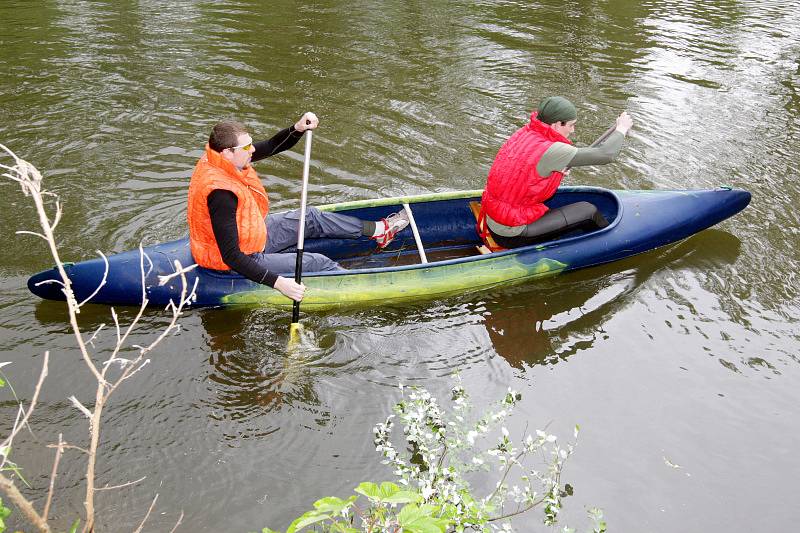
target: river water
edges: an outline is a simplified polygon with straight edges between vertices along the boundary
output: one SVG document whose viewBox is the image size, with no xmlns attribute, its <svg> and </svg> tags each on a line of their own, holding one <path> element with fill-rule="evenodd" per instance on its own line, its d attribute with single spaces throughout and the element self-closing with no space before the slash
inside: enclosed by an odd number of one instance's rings
<svg viewBox="0 0 800 533">
<path fill-rule="evenodd" d="M 57 234 L 63 258 L 73 261 L 184 236 L 187 181 L 214 121 L 231 116 L 249 124 L 256 138 L 266 138 L 310 109 L 322 119 L 313 146 L 309 200 L 312 204 L 482 187 L 495 152 L 544 96 L 562 93 L 579 106 L 578 144 L 589 144 L 624 109 L 636 119 L 634 129 L 615 164 L 573 171 L 566 182 L 625 189 L 740 187 L 753 192 L 752 204 L 736 217 L 678 244 L 616 263 L 504 290 L 388 308 L 362 308 L 303 317 L 316 346 L 299 354 L 286 352 L 288 316 L 274 309 L 189 310 L 143 371 L 115 393 L 104 420 L 98 485 L 143 482 L 98 496 L 98 531 L 135 530 L 156 493 L 160 496 L 144 530 L 169 531 L 183 511 L 182 531 L 243 531 L 282 527 L 324 495 L 348 496 L 357 482 L 392 478 L 372 447 L 372 426 L 385 418 L 400 394 L 398 383 L 421 385 L 444 397 L 457 369 L 478 406 L 486 406 L 513 386 L 524 398 L 508 424 L 512 437 L 542 426 L 565 438 L 580 423 L 580 443 L 563 476 L 576 490 L 565 500 L 564 523 L 583 528 L 586 508 L 598 505 L 615 531 L 784 531 L 796 528 L 800 440 L 800 377 L 798 305 L 800 157 L 800 4 L 783 1 L 502 1 L 262 2 L 14 0 L 0 3 L 0 141 L 44 171 L 47 186 L 61 197 L 65 212 Z M 33 489 L 24 489 L 42 508 L 54 452 L 43 446 L 63 436 L 86 447 L 86 421 L 65 398 L 73 394 L 90 406 L 94 383 L 81 362 L 61 303 L 37 301 L 25 288 L 26 277 L 53 264 L 43 243 L 15 231 L 36 229 L 35 212 L 13 184 L 3 183 L 0 201 L 0 361 L 20 397 L 29 398 L 46 349 L 51 353 L 50 375 L 30 433 L 19 435 L 13 455 Z M 258 164 L 276 211 L 300 204 L 301 147 Z M 81 458 L 75 451 L 62 460 L 53 517 L 63 530 L 82 512 Z M 168 318 L 152 309 L 132 336 L 134 345 L 153 338 Z M 79 316 L 86 332 L 113 320 L 107 307 L 89 306 Z M 9 428 L 15 408 L 3 389 L 2 430 Z M 94 342 L 99 353 L 113 345 L 113 331 Z M 536 530 L 538 515 L 518 522 L 520 531 Z M 131 310 L 119 310 L 123 322 L 134 317 Z"/>
</svg>

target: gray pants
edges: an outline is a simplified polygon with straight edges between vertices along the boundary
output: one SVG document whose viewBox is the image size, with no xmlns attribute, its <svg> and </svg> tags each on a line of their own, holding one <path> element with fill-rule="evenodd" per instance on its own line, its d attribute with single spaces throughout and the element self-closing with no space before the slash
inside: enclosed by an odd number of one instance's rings
<svg viewBox="0 0 800 533">
<path fill-rule="evenodd" d="M 256 253 L 250 256 L 265 268 L 278 274 L 294 275 L 296 260 L 295 254 L 298 236 L 300 209 L 287 212 L 268 215 L 266 221 L 267 225 L 268 241 L 264 252 Z M 321 211 L 310 206 L 306 211 L 304 238 L 341 238 L 358 239 L 362 234 L 362 223 L 360 219 L 345 215 Z M 344 270 L 336 262 L 319 253 L 303 253 L 303 272 L 315 272 Z"/>
</svg>

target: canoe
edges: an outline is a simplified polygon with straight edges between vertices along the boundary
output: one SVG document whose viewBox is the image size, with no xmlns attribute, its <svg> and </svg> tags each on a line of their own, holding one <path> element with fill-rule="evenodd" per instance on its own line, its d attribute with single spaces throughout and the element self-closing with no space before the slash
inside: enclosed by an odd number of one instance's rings
<svg viewBox="0 0 800 533">
<path fill-rule="evenodd" d="M 324 253 L 348 269 L 338 272 L 303 273 L 303 280 L 308 288 L 302 305 L 305 311 L 343 306 L 364 306 L 439 297 L 528 282 L 560 273 L 614 261 L 679 241 L 735 215 L 747 206 L 751 198 L 749 191 L 724 187 L 705 190 L 615 190 L 581 186 L 560 188 L 547 204 L 552 208 L 580 201 L 593 202 L 611 223 L 605 228 L 589 232 L 575 232 L 551 241 L 494 253 L 482 254 L 470 202 L 480 201 L 481 190 L 450 192 L 333 204 L 319 207 L 373 221 L 409 205 L 418 232 L 421 254 L 411 225 L 402 231 L 384 251 L 378 251 L 370 239 L 306 239 L 305 251 Z M 291 305 L 291 301 L 276 291 L 233 273 L 196 268 L 186 275 L 191 286 L 197 279 L 196 297 L 191 306 Z M 173 273 L 176 258 L 184 266 L 193 265 L 187 238 L 145 247 L 145 286 L 149 306 L 163 306 L 178 298 L 181 287 L 178 277 L 160 287 L 158 278 Z M 93 303 L 116 305 L 140 305 L 142 290 L 141 259 L 139 249 L 109 256 L 106 283 L 90 298 Z M 66 271 L 79 302 L 93 295 L 104 276 L 106 265 L 102 257 L 68 265 Z M 46 282 L 61 279 L 53 268 L 30 277 L 27 287 L 43 299 L 64 300 L 59 284 Z"/>
</svg>

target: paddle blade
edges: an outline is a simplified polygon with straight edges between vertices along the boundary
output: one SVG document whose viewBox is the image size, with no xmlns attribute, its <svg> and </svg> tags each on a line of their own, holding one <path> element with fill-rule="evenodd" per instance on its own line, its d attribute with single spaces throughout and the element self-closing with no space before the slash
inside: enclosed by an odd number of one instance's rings
<svg viewBox="0 0 800 533">
<path fill-rule="evenodd" d="M 302 340 L 303 327 L 301 323 L 297 322 L 293 322 L 290 324 L 289 341 L 289 345 L 291 346 L 300 344 Z"/>
</svg>

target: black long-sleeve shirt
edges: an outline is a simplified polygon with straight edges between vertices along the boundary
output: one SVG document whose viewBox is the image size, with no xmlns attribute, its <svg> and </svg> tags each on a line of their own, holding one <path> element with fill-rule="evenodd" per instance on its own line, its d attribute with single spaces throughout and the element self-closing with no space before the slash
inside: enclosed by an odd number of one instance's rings
<svg viewBox="0 0 800 533">
<path fill-rule="evenodd" d="M 231 269 L 253 281 L 273 287 L 278 275 L 264 268 L 252 258 L 242 252 L 239 246 L 238 226 L 236 220 L 236 213 L 238 205 L 238 200 L 235 194 L 226 190 L 218 189 L 209 194 L 207 201 L 213 232 L 223 260 Z M 268 140 L 254 143 L 255 151 L 252 156 L 251 163 L 271 156 L 293 147 L 303 135 L 303 132 L 298 132 L 291 126 L 282 130 Z"/>
</svg>

